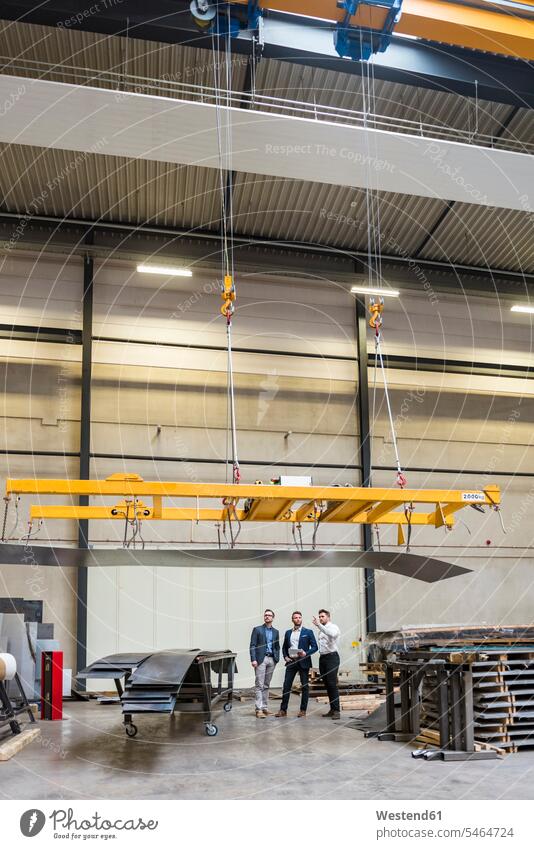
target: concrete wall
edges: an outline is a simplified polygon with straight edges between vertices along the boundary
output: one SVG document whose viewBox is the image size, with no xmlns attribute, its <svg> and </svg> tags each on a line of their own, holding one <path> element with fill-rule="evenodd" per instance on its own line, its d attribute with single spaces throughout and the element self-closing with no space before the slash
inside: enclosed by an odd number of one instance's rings
<svg viewBox="0 0 534 849">
<path fill-rule="evenodd" d="M 516 376 L 490 377 L 396 369 L 388 372 L 401 457 L 409 467 L 443 469 L 442 473 L 410 472 L 409 486 L 473 488 L 495 481 L 503 487 L 505 535 L 497 514 L 465 511 L 453 532 L 419 529 L 412 535 L 411 550 L 452 560 L 472 569 L 474 574 L 432 586 L 379 573 L 376 579 L 379 628 L 437 622 L 530 621 L 532 617 L 532 478 L 513 475 L 534 470 L 531 432 L 534 412 L 533 381 Z M 93 459 L 91 474 L 101 478 L 118 471 L 136 471 L 146 479 L 224 481 L 226 472 L 226 374 L 224 321 L 218 317 L 220 299 L 214 279 L 199 273 L 190 281 L 138 276 L 132 264 L 111 262 L 98 266 L 95 288 L 95 328 L 91 449 L 98 454 L 137 454 L 144 460 Z M 345 291 L 325 282 L 250 276 L 238 281 L 239 310 L 234 325 L 234 346 L 255 351 L 235 354 L 239 447 L 245 481 L 281 474 L 308 474 L 314 462 L 326 467 L 312 470 L 315 483 L 359 483 L 358 471 L 334 468 L 358 464 L 355 399 L 356 377 L 353 300 Z M 356 571 L 322 570 L 304 574 L 287 569 L 268 574 L 260 570 L 148 569 L 139 568 L 90 571 L 89 584 L 89 659 L 119 650 L 175 646 L 230 647 L 240 651 L 241 686 L 252 683 L 246 653 L 249 632 L 267 605 L 277 610 L 277 625 L 285 627 L 294 608 L 302 609 L 308 621 L 320 604 L 332 608 L 343 631 L 344 664 L 355 672 L 361 653 L 353 644 L 362 634 L 363 586 Z M 434 295 L 422 287 L 422 294 L 387 303 L 383 344 L 388 353 L 513 364 L 530 362 L 531 323 L 504 310 L 495 299 Z M 78 451 L 80 347 L 69 341 L 58 344 L 0 340 L 5 450 Z M 0 266 L 0 304 L 7 323 L 79 328 L 82 268 L 80 262 L 16 256 Z M 2 568 L 3 592 L 32 595 L 32 586 L 46 601 L 46 616 L 56 621 L 69 661 L 73 663 L 75 620 L 74 575 L 46 572 L 44 584 L 31 583 L 32 567 L 19 565 Z M 1 456 L 3 476 L 77 477 L 77 458 L 8 455 Z M 215 527 L 161 522 L 142 529 L 147 545 L 217 544 Z M 376 465 L 395 465 L 381 379 L 378 374 L 373 449 Z M 239 542 L 248 546 L 291 545 L 289 528 L 256 524 L 243 529 Z M 122 543 L 123 523 L 92 522 L 91 537 L 96 546 Z M 358 529 L 331 526 L 320 530 L 321 544 L 358 545 Z M 40 540 L 75 544 L 75 523 L 49 523 L 41 529 Z M 393 485 L 393 470 L 374 473 L 375 485 Z M 21 500 L 21 522 L 14 535 L 21 535 L 30 499 Z M 395 544 L 391 532 L 382 529 L 379 543 L 386 548 Z"/>
</svg>

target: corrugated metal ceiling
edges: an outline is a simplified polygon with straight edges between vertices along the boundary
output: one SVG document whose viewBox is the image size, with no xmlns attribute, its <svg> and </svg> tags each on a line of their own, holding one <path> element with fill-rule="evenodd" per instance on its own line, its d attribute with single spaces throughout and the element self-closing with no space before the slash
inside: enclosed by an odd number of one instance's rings
<svg viewBox="0 0 534 849">
<path fill-rule="evenodd" d="M 84 218 L 92 220 L 100 218 L 113 222 L 150 223 L 172 227 L 217 229 L 219 225 L 220 197 L 218 174 L 217 170 L 194 167 L 184 167 L 163 163 L 94 154 L 82 155 L 67 151 L 37 148 L 23 145 L 0 145 L 0 176 L 1 208 L 6 211 L 29 212 L 35 214 Z"/>
<path fill-rule="evenodd" d="M 236 230 L 254 235 L 278 239 L 294 239 L 311 243 L 355 250 L 366 249 L 368 236 L 366 200 L 366 191 L 351 188 L 266 177 L 248 174 L 236 176 L 235 195 Z M 422 241 L 430 225 L 436 221 L 445 205 L 443 201 L 389 193 L 380 193 L 373 203 L 373 220 L 380 231 L 383 245 L 389 240 L 389 253 L 413 252 Z"/>
<path fill-rule="evenodd" d="M 419 122 L 444 126 L 492 135 L 497 134 L 506 120 L 515 111 L 512 106 L 475 99 L 475 91 L 472 98 L 426 89 L 395 84 L 387 81 L 369 81 L 364 88 L 372 94 L 367 110 L 386 116 L 415 122 L 415 130 Z M 365 104 L 361 77 L 322 69 L 288 63 L 276 60 L 260 62 L 256 77 L 256 90 L 262 94 L 332 106 L 341 109 L 363 111 Z"/>
<path fill-rule="evenodd" d="M 520 109 L 511 119 L 506 129 L 502 134 L 502 138 L 511 138 L 517 141 L 531 143 L 534 139 L 534 110 Z"/>
<path fill-rule="evenodd" d="M 534 215 L 511 210 L 489 208 L 457 203 L 451 209 L 444 221 L 437 229 L 431 240 L 422 252 L 422 257 L 435 260 L 458 261 L 467 264 L 528 272 L 534 271 Z M 462 259 L 456 260 L 459 255 Z"/>
<path fill-rule="evenodd" d="M 20 65 L 24 63 L 40 62 L 55 66 L 51 79 L 82 84 L 87 82 L 87 69 L 93 71 L 99 86 L 106 87 L 105 79 L 99 79 L 107 72 L 150 78 L 162 81 L 213 86 L 213 59 L 210 51 L 182 45 L 172 45 L 155 42 L 112 36 L 108 36 L 68 29 L 5 21 L 0 21 L 0 72 L 21 74 Z M 232 86 L 238 90 L 242 89 L 247 63 L 246 56 L 234 56 L 232 63 Z M 69 70 L 76 67 L 81 70 L 78 77 Z M 62 73 L 62 65 L 69 69 L 68 73 Z M 34 76 L 35 72 L 30 70 L 27 75 Z"/>
<path fill-rule="evenodd" d="M 76 168 L 71 168 L 75 153 L 9 145 L 0 147 L 0 188 L 3 210 L 47 215 L 106 220 L 113 222 L 148 223 L 177 228 L 217 230 L 220 224 L 218 173 L 211 169 L 180 167 L 159 163 L 93 154 L 85 157 Z M 366 251 L 368 242 L 366 196 L 364 191 L 321 184 L 241 174 L 236 176 L 234 203 L 236 233 L 277 240 L 300 241 L 347 250 Z M 533 216 L 525 213 L 492 209 L 466 204 L 455 204 L 420 254 L 422 258 L 534 272 Z M 415 256 L 446 208 L 446 202 L 388 193 L 380 195 L 373 205 L 373 220 L 381 235 L 381 248 L 385 255 Z M 55 186 L 47 191 L 48 181 Z"/>
<path fill-rule="evenodd" d="M 70 167 L 75 153 L 13 145 L 0 147 L 2 210 L 26 212 L 48 183 L 58 177 L 57 186 L 39 201 L 38 213 L 53 215 L 212 230 L 219 228 L 220 200 L 217 171 L 195 167 L 183 167 L 100 155 L 87 155 L 76 168 Z M 248 174 L 235 175 L 235 231 L 244 235 L 307 242 L 352 250 L 367 250 L 367 215 L 365 191 Z M 214 84 L 211 52 L 178 45 L 168 45 L 4 21 L 0 26 L 0 56 L 57 64 L 57 79 L 61 79 L 61 64 L 93 69 L 97 74 L 109 71 L 208 86 Z M 421 257 L 534 272 L 533 215 L 456 203 L 424 247 Z M 377 81 L 374 87 L 374 110 L 387 116 L 444 125 L 533 142 L 534 138 L 534 115 L 526 109 L 515 112 L 511 106 L 483 102 L 439 92 Z M 255 84 L 258 93 L 355 110 L 364 108 L 360 77 L 265 59 L 258 66 Z M 387 254 L 416 255 L 448 206 L 444 201 L 384 193 L 374 205 L 373 220 L 381 233 L 382 251 Z M 244 83 L 245 57 L 233 56 L 233 87 L 239 89 Z"/>
</svg>

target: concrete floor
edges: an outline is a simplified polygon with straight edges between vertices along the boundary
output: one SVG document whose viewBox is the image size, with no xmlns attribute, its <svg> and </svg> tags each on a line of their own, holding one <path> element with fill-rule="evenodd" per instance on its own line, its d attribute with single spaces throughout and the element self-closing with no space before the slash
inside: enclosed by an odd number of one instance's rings
<svg viewBox="0 0 534 849">
<path fill-rule="evenodd" d="M 410 799 L 534 799 L 534 750 L 512 755 L 502 760 L 455 764 L 438 762 L 426 763 L 412 759 L 410 746 L 364 739 L 363 733 L 319 716 L 324 708 L 313 703 L 308 719 L 296 719 L 296 702 L 288 718 L 255 720 L 252 702 L 235 703 L 232 712 L 220 716 L 218 737 L 207 738 L 198 717 L 138 717 L 139 735 L 134 739 L 127 739 L 121 725 L 120 706 L 92 703 L 66 703 L 64 721 L 41 723 L 42 737 L 9 762 L 0 763 L 0 798 L 29 799 L 111 798 L 184 799 L 208 798 L 253 799 Z"/>
</svg>

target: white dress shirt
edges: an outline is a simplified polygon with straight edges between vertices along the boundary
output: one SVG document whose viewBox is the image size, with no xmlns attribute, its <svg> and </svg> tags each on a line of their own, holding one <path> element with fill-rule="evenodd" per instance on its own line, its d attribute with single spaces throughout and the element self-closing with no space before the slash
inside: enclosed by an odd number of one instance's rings
<svg viewBox="0 0 534 849">
<path fill-rule="evenodd" d="M 338 651 L 338 643 L 341 632 L 338 626 L 331 622 L 328 622 L 325 626 L 320 623 L 316 624 L 319 630 L 318 640 L 319 654 L 326 654 Z"/>
<path fill-rule="evenodd" d="M 299 647 L 299 642 L 301 634 L 302 626 L 292 630 L 290 640 L 290 649 L 297 651 Z"/>
</svg>

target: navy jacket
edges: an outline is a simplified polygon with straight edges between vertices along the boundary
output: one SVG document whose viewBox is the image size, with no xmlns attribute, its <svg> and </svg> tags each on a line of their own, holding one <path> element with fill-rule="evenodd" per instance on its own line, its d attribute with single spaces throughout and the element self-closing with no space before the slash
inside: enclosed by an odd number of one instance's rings
<svg viewBox="0 0 534 849">
<path fill-rule="evenodd" d="M 298 647 L 306 652 L 306 656 L 294 661 L 291 659 L 291 663 L 297 663 L 303 669 L 308 669 L 312 667 L 311 655 L 318 651 L 318 647 L 314 633 L 311 629 L 302 627 Z M 282 650 L 283 658 L 289 658 L 290 645 L 292 629 L 286 631 Z"/>
<path fill-rule="evenodd" d="M 251 661 L 257 661 L 258 665 L 262 663 L 265 657 L 267 649 L 267 644 L 265 632 L 265 625 L 261 625 L 253 628 L 250 641 L 250 657 Z M 272 630 L 272 639 L 273 657 L 274 663 L 279 663 L 280 654 L 279 631 L 273 627 Z"/>
</svg>

